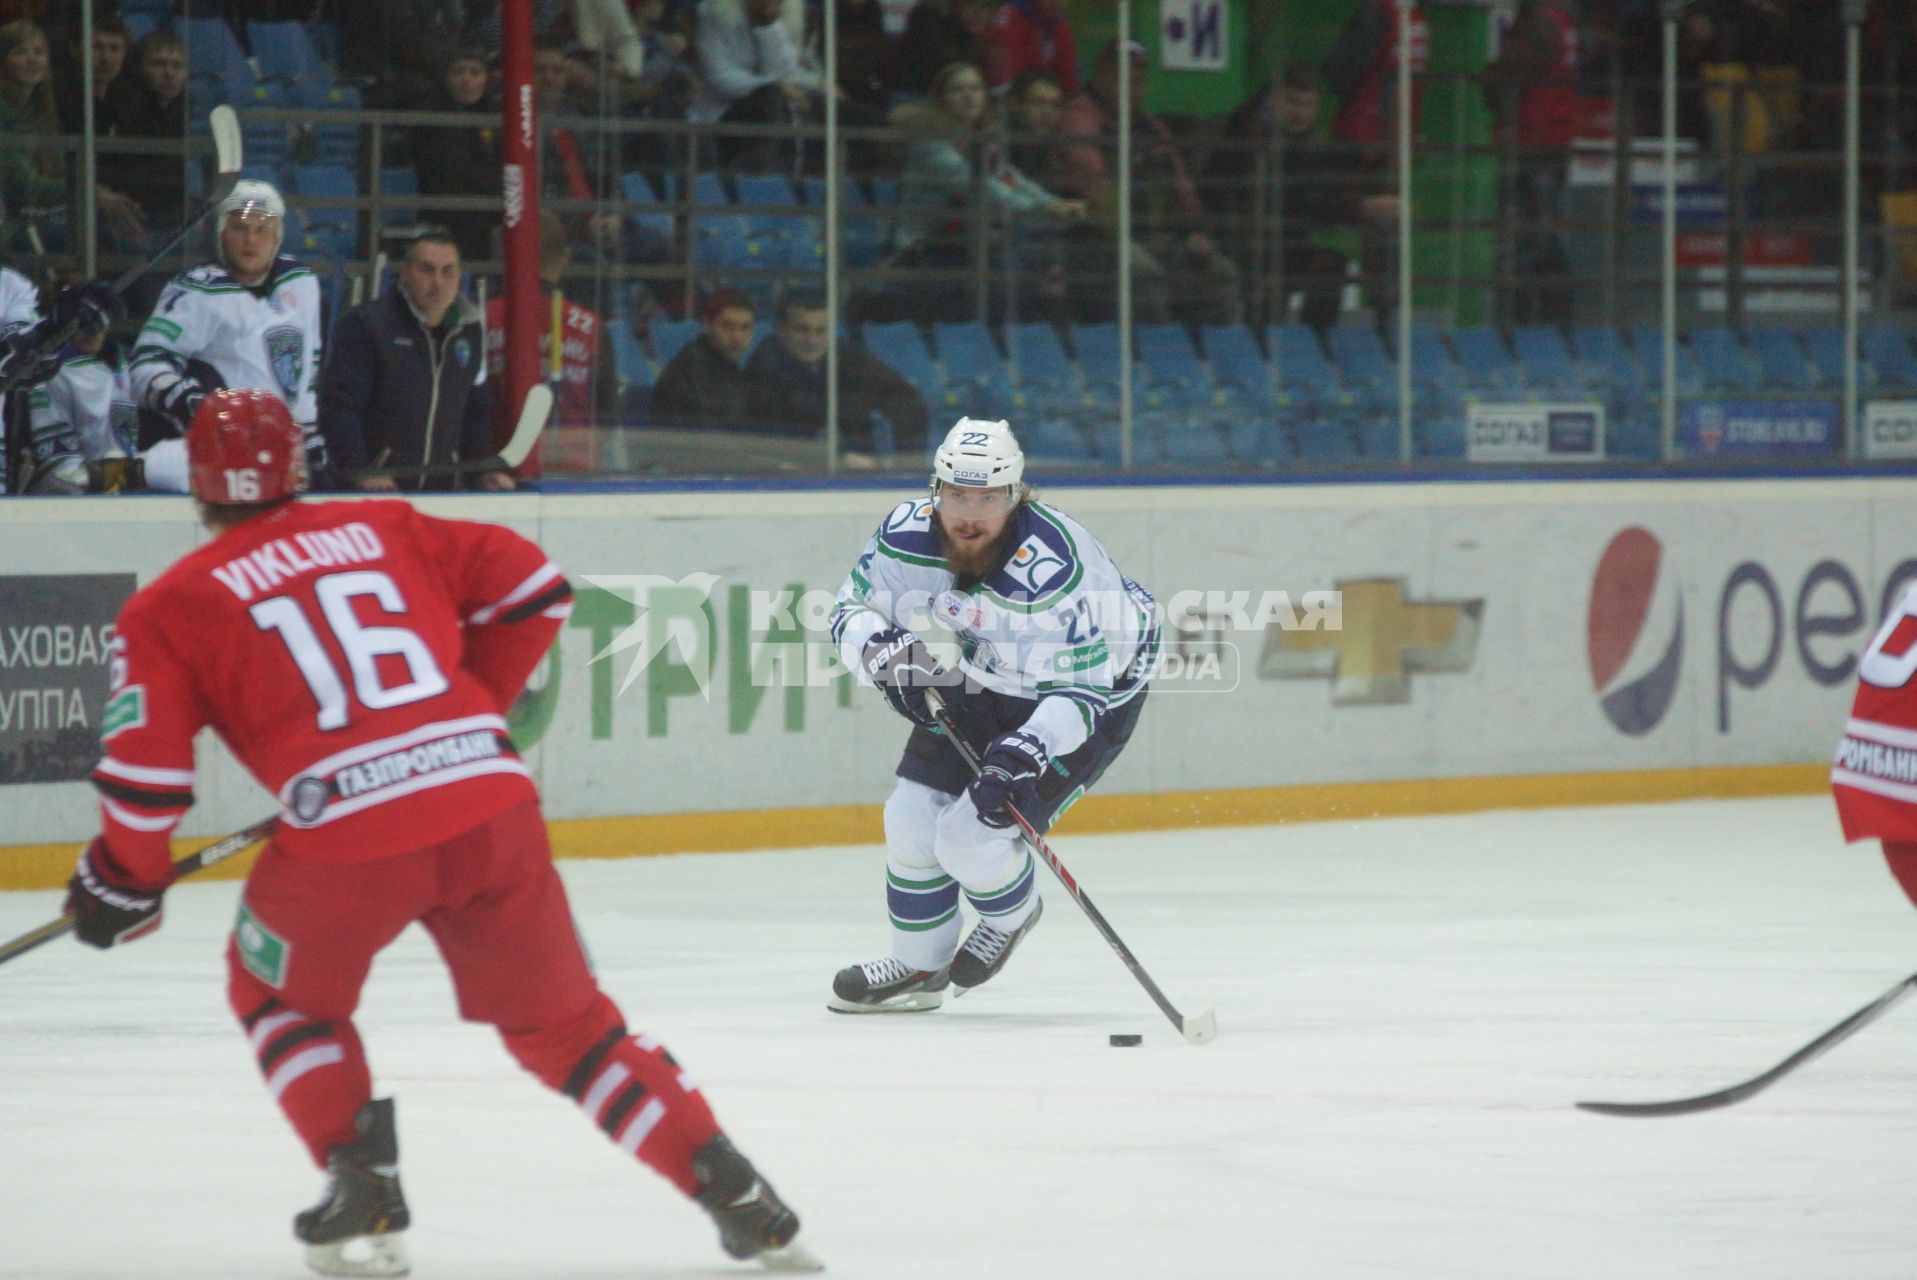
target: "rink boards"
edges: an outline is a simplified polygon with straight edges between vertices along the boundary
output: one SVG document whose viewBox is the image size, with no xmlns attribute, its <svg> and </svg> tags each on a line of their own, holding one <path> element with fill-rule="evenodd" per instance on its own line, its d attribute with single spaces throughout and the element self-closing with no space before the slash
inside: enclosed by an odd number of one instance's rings
<svg viewBox="0 0 1917 1280">
<path fill-rule="evenodd" d="M 1840 730 L 1859 658 L 1891 599 L 1917 578 L 1917 480 L 1854 479 L 1058 489 L 1046 496 L 1093 530 L 1120 566 L 1166 606 L 1166 664 L 1135 740 L 1070 825 L 1114 829 L 1818 789 Z M 585 856 L 872 841 L 905 725 L 836 666 L 823 632 L 825 608 L 884 513 L 910 490 L 442 497 L 420 503 L 432 513 L 500 521 L 540 541 L 580 589 L 574 615 L 514 716 L 515 735 L 540 782 L 561 852 Z M 0 503 L 0 841 L 0 886 L 52 883 L 96 820 L 85 782 L 106 701 L 105 643 L 115 607 L 200 539 L 182 499 Z M 209 736 L 201 744 L 199 805 L 182 834 L 214 836 L 255 821 L 271 804 Z"/>
</svg>

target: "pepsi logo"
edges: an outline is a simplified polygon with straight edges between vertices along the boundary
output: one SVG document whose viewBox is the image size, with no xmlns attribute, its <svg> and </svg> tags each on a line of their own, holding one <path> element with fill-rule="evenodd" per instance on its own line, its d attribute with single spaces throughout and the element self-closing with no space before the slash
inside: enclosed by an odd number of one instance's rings
<svg viewBox="0 0 1917 1280">
<path fill-rule="evenodd" d="M 1635 526 L 1619 531 L 1602 553 L 1593 578 L 1587 618 L 1587 653 L 1595 692 L 1606 716 L 1618 730 L 1633 737 L 1648 733 L 1660 723 L 1671 706 L 1683 657 L 1683 601 L 1675 573 L 1665 569 L 1663 544 L 1649 531 Z"/>
</svg>

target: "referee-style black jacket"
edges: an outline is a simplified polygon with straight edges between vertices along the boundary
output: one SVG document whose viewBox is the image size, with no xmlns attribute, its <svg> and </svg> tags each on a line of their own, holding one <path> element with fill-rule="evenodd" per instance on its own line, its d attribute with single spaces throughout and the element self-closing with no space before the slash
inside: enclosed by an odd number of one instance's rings
<svg viewBox="0 0 1917 1280">
<path fill-rule="evenodd" d="M 382 296 L 343 313 L 334 328 L 318 387 L 319 427 L 328 444 L 334 470 L 346 485 L 365 468 L 449 466 L 444 476 L 399 478 L 401 490 L 442 490 L 460 487 L 449 464 L 493 457 L 491 409 L 484 373 L 483 321 L 478 308 L 460 295 L 438 326 L 429 331 L 399 286 Z"/>
</svg>

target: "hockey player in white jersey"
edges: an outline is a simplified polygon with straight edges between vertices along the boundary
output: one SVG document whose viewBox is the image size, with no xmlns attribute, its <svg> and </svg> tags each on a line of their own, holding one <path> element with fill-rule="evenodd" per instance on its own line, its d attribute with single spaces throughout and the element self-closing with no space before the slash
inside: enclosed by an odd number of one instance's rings
<svg viewBox="0 0 1917 1280">
<path fill-rule="evenodd" d="M 144 413 L 142 435 L 150 484 L 185 490 L 184 432 L 201 400 L 219 388 L 264 390 L 284 401 L 306 438 L 308 477 L 320 476 L 325 467 L 324 444 L 317 431 L 316 387 L 322 335 L 319 288 L 312 271 L 280 252 L 286 208 L 278 192 L 266 181 L 240 180 L 219 206 L 218 258 L 183 273 L 170 282 L 139 335 L 129 369 L 135 401 Z"/>
<path fill-rule="evenodd" d="M 88 464 L 133 456 L 138 430 L 125 365 L 117 348 L 108 349 L 104 333 L 76 341 L 54 376 L 28 393 L 28 470 L 23 490 L 30 494 L 73 494 L 99 491 L 103 486 L 90 474 Z"/>
<path fill-rule="evenodd" d="M 891 944 L 888 956 L 839 971 L 828 1007 L 847 1014 L 936 1009 L 950 987 L 963 992 L 994 977 L 1041 914 L 1036 867 L 1006 807 L 1013 806 L 1041 833 L 1100 777 L 1131 737 L 1159 661 L 1160 633 L 1156 600 L 1123 574 L 1084 526 L 1034 496 L 1023 480 L 1023 455 L 1007 422 L 960 419 L 936 452 L 930 497 L 902 503 L 889 513 L 840 590 L 831 636 L 847 665 L 915 725 L 896 771 L 899 780 L 884 809 Z M 955 727 L 982 759 L 977 779 L 936 725 L 925 695 L 937 687 Z M 918 636 L 930 619 L 957 634 L 961 656 L 955 671 L 943 669 Z M 961 946 L 960 892 L 979 917 Z"/>
<path fill-rule="evenodd" d="M 0 267 L 0 396 L 14 389 L 35 386 L 54 376 L 75 353 L 73 346 L 58 344 L 55 339 L 70 328 L 79 342 L 98 338 L 125 313 L 119 299 L 107 281 L 90 280 L 63 291 L 54 301 L 50 314 L 43 319 L 38 308 L 38 290 L 27 277 L 12 268 Z M 8 490 L 6 427 L 0 418 L 0 493 Z"/>
</svg>

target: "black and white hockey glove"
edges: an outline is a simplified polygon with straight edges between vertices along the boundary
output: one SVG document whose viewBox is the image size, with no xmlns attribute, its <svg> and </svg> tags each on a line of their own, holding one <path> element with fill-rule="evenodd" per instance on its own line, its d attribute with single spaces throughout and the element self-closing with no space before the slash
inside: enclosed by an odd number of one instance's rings
<svg viewBox="0 0 1917 1280">
<path fill-rule="evenodd" d="M 954 676 L 941 667 L 914 632 L 894 627 L 877 633 L 862 649 L 861 666 L 895 711 L 920 726 L 930 727 L 936 723 L 925 698 L 927 689 L 948 687 L 955 682 Z"/>
<path fill-rule="evenodd" d="M 162 891 L 141 890 L 121 883 L 125 873 L 114 863 L 102 837 L 95 837 L 82 853 L 69 884 L 65 910 L 76 917 L 75 934 L 83 944 L 102 949 L 133 941 L 159 928 L 162 921 Z"/>
<path fill-rule="evenodd" d="M 1008 828 L 1015 822 L 1008 805 L 1028 814 L 1036 809 L 1037 785 L 1049 764 L 1049 753 L 1045 745 L 1036 735 L 1021 731 L 1002 735 L 989 745 L 982 759 L 980 772 L 970 788 L 970 796 L 982 822 L 993 828 Z"/>
<path fill-rule="evenodd" d="M 54 301 L 49 311 L 46 323 L 54 334 L 63 333 L 69 325 L 73 326 L 73 337 L 83 339 L 90 338 L 105 332 L 126 315 L 125 304 L 106 279 L 90 279 L 64 290 Z"/>
<path fill-rule="evenodd" d="M 167 421 L 180 435 L 184 436 L 201 402 L 205 399 L 208 391 L 195 380 L 187 377 L 176 377 L 169 383 L 150 392 L 150 406 Z"/>
</svg>

